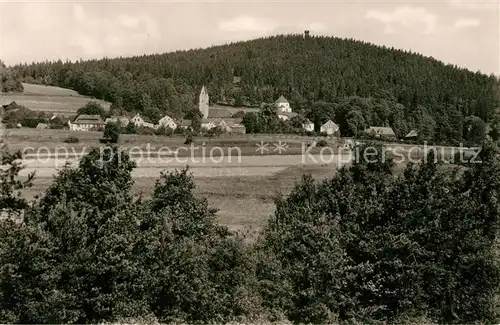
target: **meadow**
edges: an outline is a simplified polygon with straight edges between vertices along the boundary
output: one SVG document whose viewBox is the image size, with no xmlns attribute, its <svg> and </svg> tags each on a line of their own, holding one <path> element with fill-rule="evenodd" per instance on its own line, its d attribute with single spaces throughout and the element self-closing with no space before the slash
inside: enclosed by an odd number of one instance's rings
<svg viewBox="0 0 500 325">
<path fill-rule="evenodd" d="M 66 151 L 77 154 L 94 147 L 104 146 L 100 143 L 103 133 L 91 131 L 73 131 L 65 130 L 20 128 L 22 129 L 9 129 L 4 139 L 11 150 L 24 150 L 28 154 L 46 155 L 58 153 L 66 155 Z M 195 153 L 196 157 L 201 154 L 201 146 L 207 152 L 216 147 L 217 150 L 213 150 L 213 154 L 217 155 L 221 148 L 226 156 L 229 149 L 237 147 L 243 156 L 256 155 L 273 155 L 279 153 L 290 155 L 302 154 L 309 144 L 313 143 L 318 138 L 283 134 L 279 135 L 228 134 L 215 137 L 193 137 L 193 146 L 200 147 L 199 153 Z M 148 150 L 153 152 L 161 149 L 174 151 L 180 148 L 186 148 L 184 135 L 162 136 L 151 135 L 121 134 L 118 145 L 125 149 Z M 343 147 L 346 140 L 338 138 L 331 138 L 326 141 L 334 148 Z M 68 143 L 64 142 L 71 137 L 79 138 L 77 143 Z M 317 153 L 322 149 L 313 147 L 309 152 Z M 190 155 L 192 153 L 180 150 L 179 155 Z M 262 152 L 257 151 L 259 145 L 266 145 Z M 278 147 L 281 143 L 284 149 L 280 153 Z"/>
<path fill-rule="evenodd" d="M 221 153 L 226 158 L 231 146 L 241 149 L 241 162 L 225 160 L 221 163 L 208 160 L 192 159 L 185 163 L 181 161 L 166 162 L 154 157 L 150 160 L 136 159 L 138 166 L 132 173 L 135 182 L 134 191 L 137 195 L 149 196 L 161 171 L 183 168 L 188 164 L 195 178 L 196 187 L 195 194 L 206 198 L 212 206 L 219 209 L 218 216 L 219 222 L 233 229 L 247 229 L 251 232 L 256 232 L 263 226 L 274 210 L 273 198 L 280 193 L 285 195 L 289 193 L 304 174 L 311 174 L 317 181 L 334 175 L 341 164 L 308 161 L 304 163 L 303 156 L 304 145 L 313 142 L 315 138 L 290 135 L 270 135 L 235 134 L 209 138 L 194 138 L 193 145 L 205 147 L 207 154 L 213 147 L 220 147 L 225 151 Z M 77 153 L 86 153 L 93 147 L 103 146 L 99 141 L 103 132 L 79 132 L 64 130 L 40 130 L 23 128 L 8 130 L 7 144 L 11 150 L 21 150 L 31 147 L 25 161 L 26 169 L 20 174 L 24 175 L 35 170 L 37 175 L 33 186 L 24 194 L 30 199 L 42 193 L 50 184 L 58 168 L 62 167 L 66 161 L 62 155 L 59 160 L 54 159 L 54 153 L 62 148 Z M 180 135 L 166 136 L 122 134 L 119 145 L 126 149 L 137 148 L 147 150 L 148 145 L 152 151 L 162 147 L 167 147 L 173 150 L 183 147 L 185 138 Z M 272 146 L 280 141 L 287 144 L 286 151 L 279 155 Z M 346 140 L 333 138 L 328 141 L 333 148 L 342 147 Z M 269 144 L 269 150 L 261 153 L 256 152 L 257 146 L 261 141 Z M 70 136 L 79 138 L 79 143 L 65 143 L 64 140 Z M 310 152 L 314 157 L 325 148 L 313 148 Z M 178 157 L 190 155 L 188 151 L 179 153 Z M 395 171 L 400 172 L 405 165 L 396 166 Z M 195 151 L 195 156 L 201 156 L 202 151 Z M 67 157 L 75 164 L 78 160 Z"/>
<path fill-rule="evenodd" d="M 33 111 L 42 111 L 48 114 L 57 114 L 65 116 L 73 116 L 79 108 L 83 107 L 90 101 L 95 101 L 101 104 L 105 109 L 109 109 L 111 103 L 101 100 L 99 100 L 80 95 L 74 90 L 56 87 L 30 84 L 23 83 L 24 91 L 23 93 L 0 93 L 0 105 L 6 105 L 15 102 L 20 105 L 24 106 Z"/>
<path fill-rule="evenodd" d="M 234 230 L 247 230 L 253 233 L 258 231 L 266 222 L 268 218 L 274 211 L 273 199 L 280 193 L 286 195 L 291 191 L 296 183 L 300 181 L 303 174 L 311 174 L 315 179 L 320 180 L 332 176 L 338 168 L 333 165 L 308 165 L 306 166 L 292 166 L 284 168 L 277 172 L 266 175 L 240 176 L 211 176 L 207 175 L 199 177 L 195 175 L 196 195 L 206 198 L 212 207 L 219 209 L 218 216 L 219 222 Z M 134 177 L 134 185 L 133 190 L 136 195 L 150 196 L 157 178 L 145 175 L 141 177 Z M 36 177 L 32 188 L 28 189 L 24 194 L 29 200 L 45 191 L 54 179 L 51 177 Z"/>
</svg>

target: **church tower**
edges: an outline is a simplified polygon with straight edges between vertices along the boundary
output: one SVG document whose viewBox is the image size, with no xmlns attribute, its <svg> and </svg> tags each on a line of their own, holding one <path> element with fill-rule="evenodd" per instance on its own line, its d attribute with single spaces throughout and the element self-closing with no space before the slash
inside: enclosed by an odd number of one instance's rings
<svg viewBox="0 0 500 325">
<path fill-rule="evenodd" d="M 203 86 L 199 96 L 199 109 L 204 119 L 208 118 L 209 108 L 209 96 L 207 90 L 205 86 Z"/>
</svg>

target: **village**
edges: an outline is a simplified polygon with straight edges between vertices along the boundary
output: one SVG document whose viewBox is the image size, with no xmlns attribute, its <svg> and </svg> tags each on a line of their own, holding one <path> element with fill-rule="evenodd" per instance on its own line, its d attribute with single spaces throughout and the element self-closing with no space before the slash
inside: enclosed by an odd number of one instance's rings
<svg viewBox="0 0 500 325">
<path fill-rule="evenodd" d="M 146 118 L 139 113 L 131 118 L 126 116 L 112 116 L 103 120 L 100 115 L 94 115 L 82 114 L 77 116 L 73 122 L 68 121 L 68 129 L 74 131 L 89 131 L 102 130 L 105 125 L 109 123 L 119 123 L 122 128 L 126 128 L 131 122 L 135 128 L 145 128 L 155 130 L 162 128 L 174 131 L 179 129 L 183 130 L 192 129 L 192 120 L 188 119 L 177 120 L 168 115 L 163 116 L 156 124 L 151 122 Z M 201 130 L 206 131 L 217 129 L 222 133 L 228 133 L 243 134 L 248 133 L 241 117 L 235 119 L 229 111 L 219 107 L 215 108 L 210 106 L 209 95 L 205 86 L 203 86 L 200 93 L 198 107 L 201 117 Z M 298 116 L 293 110 L 288 100 L 282 94 L 274 103 L 278 118 L 283 121 L 287 121 Z M 375 137 L 390 139 L 397 139 L 392 127 L 372 126 L 363 131 L 365 134 Z M 320 125 L 318 133 L 325 136 L 341 136 L 339 126 L 331 119 Z M 315 126 L 313 122 L 308 119 L 303 117 L 302 128 L 305 132 L 311 133 L 315 132 Z M 413 130 L 406 135 L 405 139 L 415 139 L 418 135 L 417 131 Z"/>
</svg>

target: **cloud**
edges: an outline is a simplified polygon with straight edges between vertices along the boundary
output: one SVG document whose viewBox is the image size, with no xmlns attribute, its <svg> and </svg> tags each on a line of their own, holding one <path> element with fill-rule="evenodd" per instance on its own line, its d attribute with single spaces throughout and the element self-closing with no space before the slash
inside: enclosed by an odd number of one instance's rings
<svg viewBox="0 0 500 325">
<path fill-rule="evenodd" d="M 129 28 L 136 28 L 139 26 L 140 22 L 140 20 L 136 17 L 135 17 L 128 15 L 121 15 L 117 17 L 117 22 L 124 27 Z"/>
<path fill-rule="evenodd" d="M 453 7 L 457 9 L 474 10 L 493 10 L 498 9 L 500 5 L 499 4 L 498 0 L 482 1 L 476 1 L 452 0 L 448 0 L 448 4 Z"/>
<path fill-rule="evenodd" d="M 437 17 L 433 14 L 429 12 L 424 8 L 417 8 L 404 6 L 406 7 L 400 7 L 391 12 L 387 12 L 376 10 L 371 10 L 366 13 L 365 18 L 379 21 L 385 24 L 385 33 L 395 33 L 400 27 L 407 28 L 424 27 L 424 33 L 431 34 L 435 32 L 437 23 Z"/>
<path fill-rule="evenodd" d="M 280 26 L 273 20 L 243 15 L 227 20 L 219 22 L 218 27 L 220 30 L 228 32 L 247 32 L 266 33 L 270 33 Z"/>
<path fill-rule="evenodd" d="M 4 30 L 2 34 L 3 51 L 0 55 L 8 60 L 10 64 L 24 61 L 41 60 L 92 58 L 105 56 L 134 55 L 157 51 L 157 44 L 162 40 L 162 34 L 157 22 L 142 10 L 123 12 L 112 11 L 104 12 L 100 9 L 106 6 L 96 7 L 84 2 L 76 3 L 53 3 L 32 2 L 28 3 L 14 3 L 8 4 L 3 8 L 10 13 L 4 16 Z M 39 49 L 34 53 L 33 48 Z"/>
<path fill-rule="evenodd" d="M 457 20 L 454 25 L 455 28 L 468 28 L 477 27 L 480 25 L 480 21 L 476 19 L 464 18 Z"/>
</svg>

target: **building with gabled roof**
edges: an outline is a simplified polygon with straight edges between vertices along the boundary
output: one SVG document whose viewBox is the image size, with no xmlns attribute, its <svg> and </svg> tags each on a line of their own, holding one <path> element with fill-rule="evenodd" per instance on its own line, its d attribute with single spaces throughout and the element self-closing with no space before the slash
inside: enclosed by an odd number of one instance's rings
<svg viewBox="0 0 500 325">
<path fill-rule="evenodd" d="M 275 103 L 278 109 L 278 113 L 291 113 L 292 111 L 292 110 L 288 101 L 282 94 L 276 101 Z"/>
<path fill-rule="evenodd" d="M 331 120 L 328 120 L 327 122 L 323 124 L 320 128 L 320 132 L 322 133 L 326 133 L 328 135 L 333 135 L 339 132 L 339 126 Z"/>
<path fill-rule="evenodd" d="M 303 129 L 309 132 L 313 132 L 314 130 L 314 123 L 312 122 L 308 119 L 306 119 L 302 125 Z"/>
<path fill-rule="evenodd" d="M 174 130 L 177 128 L 177 124 L 174 120 L 174 119 L 167 115 L 163 116 L 158 122 L 158 126 L 160 127 L 169 128 L 173 130 Z"/>
<path fill-rule="evenodd" d="M 68 121 L 68 125 L 70 130 L 77 131 L 83 131 L 98 130 L 104 127 L 106 125 L 105 124 L 100 115 L 93 115 L 81 114 L 72 122 Z"/>
<path fill-rule="evenodd" d="M 367 134 L 376 137 L 392 138 L 396 138 L 396 135 L 392 128 L 388 127 L 378 127 L 372 126 L 363 131 Z"/>
</svg>

